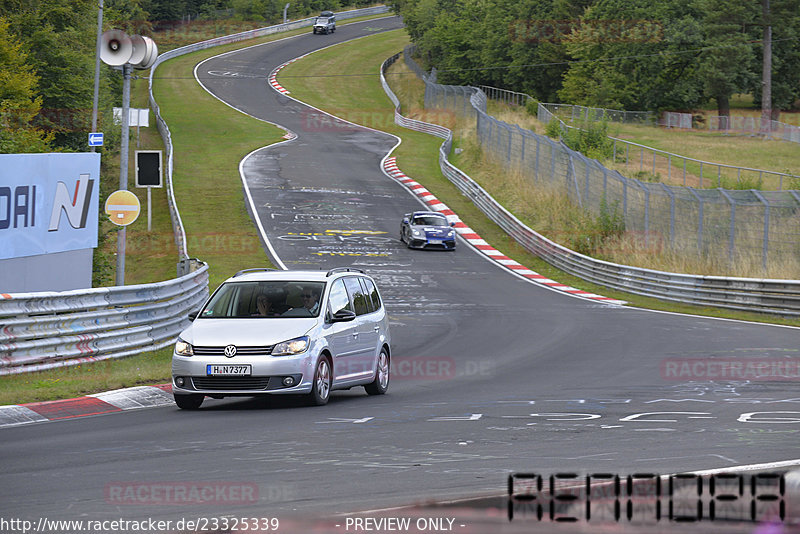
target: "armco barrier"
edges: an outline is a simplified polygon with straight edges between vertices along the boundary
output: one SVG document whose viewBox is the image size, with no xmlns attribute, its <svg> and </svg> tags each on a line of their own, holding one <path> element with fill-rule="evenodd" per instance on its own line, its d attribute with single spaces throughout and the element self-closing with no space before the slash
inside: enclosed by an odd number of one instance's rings
<svg viewBox="0 0 800 534">
<path fill-rule="evenodd" d="M 168 197 L 168 201 L 176 244 L 181 258 L 188 258 L 188 253 L 185 234 L 173 190 L 173 148 L 169 128 L 160 114 L 160 109 L 153 94 L 153 79 L 158 66 L 165 61 L 190 53 L 214 47 L 238 42 L 301 28 L 313 25 L 314 17 L 291 22 L 220 37 L 174 49 L 159 55 L 150 72 L 149 81 L 149 102 L 156 118 L 156 124 L 165 146 L 166 156 L 166 182 Z M 344 20 L 358 17 L 386 13 L 390 10 L 388 6 L 376 6 L 337 13 L 337 20 Z"/>
<path fill-rule="evenodd" d="M 441 171 L 466 196 L 490 218 L 525 248 L 559 269 L 593 283 L 635 294 L 676 302 L 790 316 L 800 316 L 800 281 L 716 277 L 664 272 L 616 264 L 595 259 L 575 252 L 552 241 L 532 230 L 502 206 L 476 182 L 447 160 L 452 144 L 452 132 L 444 127 L 407 118 L 402 115 L 399 101 L 387 84 L 384 74 L 386 69 L 400 57 L 400 52 L 385 61 L 381 68 L 381 82 L 385 92 L 395 105 L 395 122 L 404 127 L 444 138 L 439 157 Z M 470 102 L 476 115 L 485 114 L 487 97 L 480 89 L 471 88 Z M 432 84 L 423 76 L 426 85 Z"/>
<path fill-rule="evenodd" d="M 88 362 L 121 357 L 158 349 L 172 344 L 182 329 L 188 325 L 188 312 L 198 309 L 208 296 L 208 266 L 201 263 L 199 269 L 176 279 L 152 284 L 123 286 L 73 291 L 7 294 L 0 295 L 0 375 L 4 375 L 62 367 Z"/>
</svg>

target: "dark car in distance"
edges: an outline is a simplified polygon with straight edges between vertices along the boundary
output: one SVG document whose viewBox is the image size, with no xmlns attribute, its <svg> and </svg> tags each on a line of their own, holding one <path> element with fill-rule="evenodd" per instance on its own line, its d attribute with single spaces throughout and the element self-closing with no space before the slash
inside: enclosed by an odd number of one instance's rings
<svg viewBox="0 0 800 534">
<path fill-rule="evenodd" d="M 429 248 L 449 250 L 455 250 L 456 245 L 454 223 L 448 223 L 447 219 L 442 213 L 425 211 L 418 211 L 404 215 L 400 231 L 400 239 L 410 248 L 417 248 L 422 249 Z"/>
</svg>

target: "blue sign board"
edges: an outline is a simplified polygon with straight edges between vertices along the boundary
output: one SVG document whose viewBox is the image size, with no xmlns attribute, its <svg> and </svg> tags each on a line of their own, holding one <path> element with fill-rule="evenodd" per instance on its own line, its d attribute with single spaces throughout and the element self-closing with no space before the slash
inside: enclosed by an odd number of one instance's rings
<svg viewBox="0 0 800 534">
<path fill-rule="evenodd" d="M 103 132 L 93 132 L 89 134 L 88 141 L 88 145 L 91 147 L 99 146 L 103 146 L 104 136 Z"/>
</svg>

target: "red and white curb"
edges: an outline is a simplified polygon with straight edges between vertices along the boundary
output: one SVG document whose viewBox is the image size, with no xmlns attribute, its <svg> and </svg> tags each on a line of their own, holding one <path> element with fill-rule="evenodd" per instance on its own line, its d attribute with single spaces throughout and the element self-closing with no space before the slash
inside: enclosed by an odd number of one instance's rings
<svg viewBox="0 0 800 534">
<path fill-rule="evenodd" d="M 154 386 L 140 386 L 105 392 L 77 398 L 15 405 L 0 406 L 0 428 L 76 418 L 137 409 L 171 405 L 175 406 L 170 383 Z"/>
<path fill-rule="evenodd" d="M 268 78 L 268 82 L 274 89 L 282 94 L 287 95 L 291 93 L 277 82 L 277 75 L 279 71 L 288 65 L 294 62 L 307 56 L 309 54 L 304 54 L 280 65 L 273 70 L 270 74 Z"/>
<path fill-rule="evenodd" d="M 503 254 L 488 243 L 469 227 L 448 207 L 423 186 L 406 175 L 398 168 L 395 157 L 389 157 L 384 160 L 384 169 L 387 174 L 402 184 L 415 194 L 432 210 L 444 214 L 449 222 L 455 223 L 454 228 L 458 234 L 480 252 L 499 264 L 517 274 L 543 286 L 583 298 L 614 305 L 623 305 L 627 302 L 581 290 L 550 279 L 532 270 Z"/>
</svg>

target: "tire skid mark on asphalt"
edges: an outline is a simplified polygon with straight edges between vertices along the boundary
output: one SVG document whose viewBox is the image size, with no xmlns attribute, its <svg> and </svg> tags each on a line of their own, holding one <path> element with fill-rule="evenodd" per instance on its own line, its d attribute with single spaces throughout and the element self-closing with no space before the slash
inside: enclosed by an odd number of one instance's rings
<svg viewBox="0 0 800 534">
<path fill-rule="evenodd" d="M 623 305 L 627 302 L 581 290 L 552 280 L 534 271 L 514 260 L 506 256 L 488 243 L 478 234 L 461 220 L 456 213 L 439 200 L 423 186 L 403 173 L 397 166 L 396 157 L 392 156 L 384 159 L 384 172 L 400 183 L 417 196 L 432 210 L 444 214 L 449 222 L 454 223 L 455 230 L 461 237 L 475 249 L 503 267 L 536 283 L 562 292 L 595 301 L 616 305 Z"/>
</svg>

